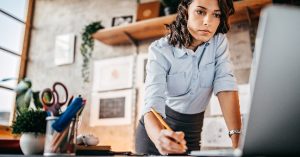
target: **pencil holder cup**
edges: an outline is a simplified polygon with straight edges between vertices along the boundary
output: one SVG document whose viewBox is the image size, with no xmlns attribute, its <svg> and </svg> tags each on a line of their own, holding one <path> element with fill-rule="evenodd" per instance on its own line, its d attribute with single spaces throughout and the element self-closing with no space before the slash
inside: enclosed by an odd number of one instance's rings
<svg viewBox="0 0 300 157">
<path fill-rule="evenodd" d="M 73 118 L 71 123 L 61 131 L 59 132 L 52 128 L 53 123 L 60 117 L 47 117 L 46 120 L 47 120 L 47 124 L 45 140 L 44 152 L 43 156 L 48 156 L 65 155 L 72 156 L 70 155 L 75 155 L 76 151 L 76 144 L 77 128 L 78 119 Z"/>
</svg>

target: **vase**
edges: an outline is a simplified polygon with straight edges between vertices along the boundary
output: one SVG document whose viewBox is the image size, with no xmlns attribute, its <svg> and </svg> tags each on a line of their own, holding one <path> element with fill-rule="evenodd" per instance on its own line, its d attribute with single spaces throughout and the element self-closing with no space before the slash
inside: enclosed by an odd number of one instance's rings
<svg viewBox="0 0 300 157">
<path fill-rule="evenodd" d="M 20 142 L 20 146 L 22 151 L 24 155 L 42 154 L 43 154 L 45 140 L 45 136 L 44 134 L 36 133 L 24 133 L 21 135 Z"/>
</svg>

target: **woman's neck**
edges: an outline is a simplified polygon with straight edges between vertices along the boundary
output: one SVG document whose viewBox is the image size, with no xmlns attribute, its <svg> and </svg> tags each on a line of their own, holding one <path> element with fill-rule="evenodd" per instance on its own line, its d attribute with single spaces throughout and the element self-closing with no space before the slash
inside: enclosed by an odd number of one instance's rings
<svg viewBox="0 0 300 157">
<path fill-rule="evenodd" d="M 204 42 L 202 41 L 195 41 L 188 47 L 186 48 L 193 50 L 195 52 L 198 46 L 202 45 Z"/>
</svg>

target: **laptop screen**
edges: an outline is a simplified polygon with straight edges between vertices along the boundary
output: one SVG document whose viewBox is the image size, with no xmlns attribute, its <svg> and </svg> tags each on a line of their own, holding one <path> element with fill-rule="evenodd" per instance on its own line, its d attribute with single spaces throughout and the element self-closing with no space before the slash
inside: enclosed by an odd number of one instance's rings
<svg viewBox="0 0 300 157">
<path fill-rule="evenodd" d="M 250 81 L 251 97 L 249 114 L 246 117 L 246 121 L 244 134 L 241 138 L 240 144 L 244 155 L 266 155 L 293 154 L 300 153 L 300 77 L 300 7 L 276 6 L 272 6 L 263 10 L 260 18 L 256 40 L 252 69 L 250 76 Z"/>
</svg>

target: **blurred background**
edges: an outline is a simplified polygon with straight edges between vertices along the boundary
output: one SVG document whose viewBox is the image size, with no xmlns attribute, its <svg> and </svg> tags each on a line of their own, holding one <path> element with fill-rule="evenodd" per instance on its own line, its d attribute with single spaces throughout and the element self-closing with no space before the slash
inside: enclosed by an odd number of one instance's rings
<svg viewBox="0 0 300 157">
<path fill-rule="evenodd" d="M 10 126 L 15 117 L 16 99 L 15 89 L 19 81 L 25 77 L 31 80 L 33 91 L 40 91 L 50 86 L 55 82 L 61 82 L 66 85 L 70 94 L 75 96 L 80 94 L 88 101 L 80 119 L 78 134 L 92 134 L 100 139 L 100 145 L 110 145 L 113 151 L 134 151 L 134 142 L 135 130 L 143 103 L 143 91 L 148 48 L 151 42 L 163 36 L 167 32 L 163 25 L 169 23 L 176 17 L 176 10 L 179 1 L 175 0 L 61 0 L 0 0 L 0 80 L 11 78 L 15 79 L 0 82 L 0 138 L 19 138 L 11 134 Z M 240 0 L 234 2 L 236 13 L 230 18 L 231 28 L 227 35 L 230 43 L 230 56 L 239 87 L 241 110 L 242 114 L 247 113 L 247 104 L 249 96 L 249 78 L 256 33 L 261 8 L 274 3 L 279 3 L 285 5 L 300 5 L 298 0 Z M 205 118 L 202 136 L 202 148 L 206 149 L 230 147 L 231 143 L 227 135 L 227 129 L 220 110 L 217 99 L 213 97 L 205 113 Z"/>
</svg>

